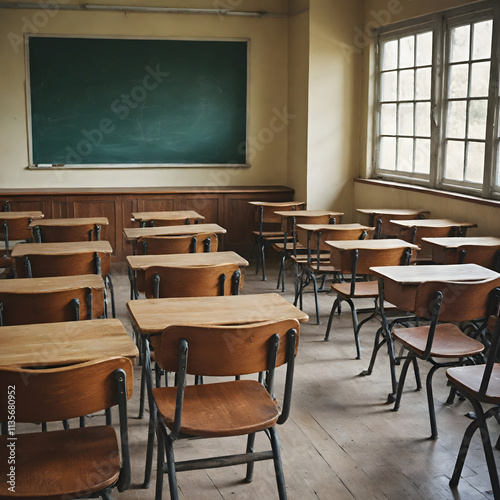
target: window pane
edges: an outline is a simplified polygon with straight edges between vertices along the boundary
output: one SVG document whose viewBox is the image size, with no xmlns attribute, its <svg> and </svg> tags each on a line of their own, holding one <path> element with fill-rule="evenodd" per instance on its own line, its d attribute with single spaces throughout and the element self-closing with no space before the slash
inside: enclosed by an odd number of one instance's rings
<svg viewBox="0 0 500 500">
<path fill-rule="evenodd" d="M 405 70 L 400 72 L 399 91 L 399 100 L 414 100 L 414 70 Z"/>
<path fill-rule="evenodd" d="M 417 41 L 416 58 L 416 65 L 419 66 L 427 65 L 431 65 L 432 61 L 432 32 L 425 32 L 427 33 L 418 34 L 416 37 Z"/>
<path fill-rule="evenodd" d="M 383 73 L 381 79 L 381 101 L 397 101 L 397 72 L 393 72 Z"/>
<path fill-rule="evenodd" d="M 396 139 L 391 137 L 382 137 L 380 141 L 380 149 L 379 168 L 394 171 L 396 168 Z"/>
<path fill-rule="evenodd" d="M 396 104 L 384 104 L 381 106 L 380 129 L 380 133 L 383 135 L 396 135 Z"/>
<path fill-rule="evenodd" d="M 496 184 L 498 186 L 500 186 L 500 143 L 498 143 L 497 148 L 497 158 L 496 173 L 497 171 Z"/>
<path fill-rule="evenodd" d="M 415 156 L 415 172 L 425 174 L 430 174 L 430 153 L 431 141 L 428 139 L 416 139 Z"/>
<path fill-rule="evenodd" d="M 462 181 L 463 180 L 464 162 L 464 142 L 460 141 L 447 141 L 446 155 L 445 174 L 446 179 Z"/>
<path fill-rule="evenodd" d="M 381 69 L 386 70 L 397 69 L 398 49 L 398 40 L 386 42 L 382 43 L 382 58 Z"/>
<path fill-rule="evenodd" d="M 397 169 L 398 171 L 405 172 L 413 172 L 413 139 L 405 138 L 399 138 L 398 141 Z"/>
<path fill-rule="evenodd" d="M 449 72 L 449 92 L 448 96 L 451 98 L 464 98 L 468 96 L 468 80 L 469 64 L 450 65 Z"/>
<path fill-rule="evenodd" d="M 450 62 L 465 61 L 469 59 L 470 30 L 470 25 L 456 27 L 451 29 L 450 44 Z"/>
<path fill-rule="evenodd" d="M 479 23 L 475 23 L 473 27 L 473 50 L 472 59 L 476 60 L 479 59 L 485 59 L 490 58 L 491 54 L 492 30 L 492 24 L 493 24 L 491 20 L 487 20 Z"/>
<path fill-rule="evenodd" d="M 477 139 L 485 139 L 486 128 L 487 108 L 487 100 L 475 100 L 470 102 L 469 107 L 469 115 L 468 138 Z"/>
<path fill-rule="evenodd" d="M 446 136 L 450 138 L 465 138 L 466 112 L 466 101 L 453 101 L 448 103 L 447 130 Z"/>
<path fill-rule="evenodd" d="M 404 37 L 400 39 L 400 43 L 399 50 L 400 50 L 399 57 L 399 67 L 401 68 L 414 67 L 414 48 L 415 38 L 412 34 L 412 36 Z"/>
<path fill-rule="evenodd" d="M 482 183 L 483 179 L 484 161 L 484 143 L 469 142 L 468 146 L 467 159 L 466 180 L 470 182 Z"/>
<path fill-rule="evenodd" d="M 490 70 L 490 62 L 483 62 L 481 63 L 475 63 L 471 65 L 471 82 L 470 97 L 487 97 L 488 93 Z"/>
<path fill-rule="evenodd" d="M 398 116 L 398 135 L 413 135 L 414 131 L 413 114 L 413 103 L 405 103 L 399 105 Z"/>
<path fill-rule="evenodd" d="M 424 68 L 416 70 L 416 100 L 425 99 L 431 99 L 431 68 Z"/>
<path fill-rule="evenodd" d="M 416 103 L 416 128 L 415 135 L 420 136 L 430 137 L 430 103 Z"/>
</svg>

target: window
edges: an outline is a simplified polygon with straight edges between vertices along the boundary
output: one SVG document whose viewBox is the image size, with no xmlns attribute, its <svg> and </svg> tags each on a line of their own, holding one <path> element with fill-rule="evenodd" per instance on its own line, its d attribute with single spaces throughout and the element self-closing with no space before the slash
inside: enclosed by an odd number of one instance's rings
<svg viewBox="0 0 500 500">
<path fill-rule="evenodd" d="M 493 3 L 485 2 L 471 7 L 453 10 L 398 25 L 380 29 L 377 35 L 376 83 L 374 164 L 377 177 L 416 183 L 444 189 L 467 192 L 487 197 L 500 196 L 500 135 L 496 124 L 500 103 L 498 88 L 498 32 L 500 28 L 500 8 L 493 9 Z"/>
</svg>

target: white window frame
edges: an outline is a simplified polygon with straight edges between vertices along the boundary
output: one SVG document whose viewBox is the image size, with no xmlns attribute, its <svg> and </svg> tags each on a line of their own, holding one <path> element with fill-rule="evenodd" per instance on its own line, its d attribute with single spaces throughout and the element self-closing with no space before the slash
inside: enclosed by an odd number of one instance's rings
<svg viewBox="0 0 500 500">
<path fill-rule="evenodd" d="M 372 162 L 374 177 L 398 182 L 402 182 L 450 191 L 461 192 L 486 198 L 500 198 L 500 173 L 497 177 L 497 171 L 500 167 L 497 157 L 500 153 L 500 141 L 498 123 L 500 103 L 499 81 L 500 33 L 500 2 L 488 0 L 463 7 L 444 11 L 380 28 L 374 31 L 375 47 L 375 76 L 373 84 L 374 89 Z M 433 31 L 431 107 L 430 125 L 431 133 L 430 174 L 422 174 L 389 170 L 385 170 L 378 165 L 380 148 L 380 114 L 381 104 L 379 100 L 381 67 L 380 54 L 380 43 L 419 33 L 425 31 Z M 457 182 L 444 179 L 445 155 L 446 95 L 448 51 L 447 44 L 448 28 L 493 18 L 492 45 L 490 68 L 490 80 L 487 110 L 485 158 L 483 180 L 482 185 L 465 182 Z"/>
</svg>

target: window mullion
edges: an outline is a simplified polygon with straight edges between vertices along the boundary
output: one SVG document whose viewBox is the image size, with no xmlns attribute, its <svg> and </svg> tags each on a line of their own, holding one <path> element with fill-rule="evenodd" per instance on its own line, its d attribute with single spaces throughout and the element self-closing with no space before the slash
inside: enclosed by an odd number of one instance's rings
<svg viewBox="0 0 500 500">
<path fill-rule="evenodd" d="M 497 148 L 498 126 L 499 75 L 500 41 L 500 4 L 495 1 L 493 13 L 492 49 L 491 53 L 490 74 L 490 83 L 488 97 L 485 145 L 485 161 L 483 179 L 483 188 L 482 193 L 483 197 L 489 197 L 495 189 L 497 176 L 496 168 Z"/>
<path fill-rule="evenodd" d="M 433 83 L 431 90 L 431 154 L 430 177 L 431 186 L 436 187 L 442 182 L 443 176 L 444 153 L 445 145 L 444 139 L 445 135 L 444 127 L 445 123 L 444 116 L 445 116 L 444 101 L 443 97 L 444 93 L 445 59 L 444 54 L 445 46 L 444 39 L 446 32 L 444 25 L 444 18 L 440 15 L 434 16 L 432 63 L 431 78 Z"/>
</svg>

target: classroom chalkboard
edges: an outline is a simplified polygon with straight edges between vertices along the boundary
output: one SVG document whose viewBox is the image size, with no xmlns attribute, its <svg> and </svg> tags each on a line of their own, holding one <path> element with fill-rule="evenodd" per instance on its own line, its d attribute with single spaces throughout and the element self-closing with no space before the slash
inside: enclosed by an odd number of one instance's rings
<svg viewBox="0 0 500 500">
<path fill-rule="evenodd" d="M 31 165 L 38 165 L 185 165 L 246 165 L 247 81 L 247 41 L 213 41 L 145 39 L 72 38 L 32 36 L 29 40 L 28 62 L 29 74 L 29 102 L 31 122 Z"/>
</svg>

